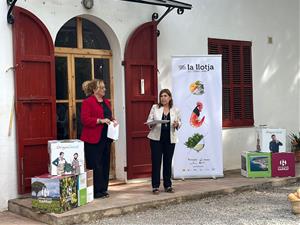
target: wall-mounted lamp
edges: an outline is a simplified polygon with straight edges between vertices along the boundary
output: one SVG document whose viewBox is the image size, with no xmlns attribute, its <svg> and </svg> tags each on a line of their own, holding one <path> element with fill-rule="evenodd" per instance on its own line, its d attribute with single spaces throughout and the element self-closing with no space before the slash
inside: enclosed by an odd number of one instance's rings
<svg viewBox="0 0 300 225">
<path fill-rule="evenodd" d="M 84 8 L 89 9 L 91 9 L 94 5 L 94 0 L 82 0 L 82 5 L 83 3 Z"/>
<path fill-rule="evenodd" d="M 7 4 L 10 5 L 13 3 L 13 0 L 7 0 Z"/>
</svg>

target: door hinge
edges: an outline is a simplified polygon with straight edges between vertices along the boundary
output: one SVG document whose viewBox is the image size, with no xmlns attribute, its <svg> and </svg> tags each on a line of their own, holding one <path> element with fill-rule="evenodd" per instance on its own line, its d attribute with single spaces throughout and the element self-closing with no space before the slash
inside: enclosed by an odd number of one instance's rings
<svg viewBox="0 0 300 225">
<path fill-rule="evenodd" d="M 23 194 L 25 191 L 25 185 L 24 182 L 25 184 L 24 179 L 24 157 L 22 157 L 21 160 L 21 187 Z"/>
<path fill-rule="evenodd" d="M 129 171 L 127 169 L 127 167 L 128 166 L 124 167 L 124 172 L 125 172 Z"/>
</svg>

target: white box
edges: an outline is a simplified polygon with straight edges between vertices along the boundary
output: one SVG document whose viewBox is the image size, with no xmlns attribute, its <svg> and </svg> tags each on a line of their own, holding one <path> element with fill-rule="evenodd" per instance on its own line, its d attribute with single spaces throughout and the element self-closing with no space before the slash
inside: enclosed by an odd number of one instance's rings
<svg viewBox="0 0 300 225">
<path fill-rule="evenodd" d="M 76 139 L 70 140 L 56 140 L 48 141 L 48 149 L 50 160 L 49 173 L 52 175 L 59 175 L 74 174 L 78 175 L 79 174 L 84 173 L 84 142 Z"/>
<path fill-rule="evenodd" d="M 78 175 L 77 184 L 77 186 L 78 190 L 83 189 L 87 187 L 87 173 L 85 172 L 83 173 Z"/>
<path fill-rule="evenodd" d="M 94 189 L 93 182 L 93 170 L 87 170 L 87 171 L 77 176 L 77 181 L 78 199 L 78 206 L 81 206 L 86 204 L 94 200 L 94 192 L 93 187 Z"/>
<path fill-rule="evenodd" d="M 87 203 L 92 202 L 94 199 L 94 186 L 92 185 L 93 186 L 88 186 L 87 189 Z"/>
<path fill-rule="evenodd" d="M 262 152 L 278 152 L 286 152 L 286 129 L 260 128 L 257 131 L 257 149 L 261 151 Z"/>
</svg>

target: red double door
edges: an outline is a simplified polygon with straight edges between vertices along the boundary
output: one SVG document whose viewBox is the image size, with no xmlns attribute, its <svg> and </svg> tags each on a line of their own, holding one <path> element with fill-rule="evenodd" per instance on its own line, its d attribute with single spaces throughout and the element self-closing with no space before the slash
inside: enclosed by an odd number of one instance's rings
<svg viewBox="0 0 300 225">
<path fill-rule="evenodd" d="M 14 61 L 15 67 L 15 94 L 17 149 L 18 149 L 18 189 L 19 193 L 25 193 L 30 192 L 30 187 L 31 177 L 48 172 L 48 167 L 49 159 L 47 149 L 47 142 L 56 138 L 56 100 L 54 46 L 50 35 L 46 27 L 38 18 L 28 11 L 19 7 L 15 7 L 14 12 L 15 22 L 13 26 Z M 156 22 L 149 22 L 141 26 L 134 31 L 127 43 L 125 55 L 126 105 L 126 128 L 127 150 L 127 163 L 128 179 L 143 177 L 148 177 L 151 172 L 151 162 L 149 144 L 147 138 L 148 128 L 144 123 L 149 112 L 151 105 L 157 101 L 157 37 Z"/>
</svg>

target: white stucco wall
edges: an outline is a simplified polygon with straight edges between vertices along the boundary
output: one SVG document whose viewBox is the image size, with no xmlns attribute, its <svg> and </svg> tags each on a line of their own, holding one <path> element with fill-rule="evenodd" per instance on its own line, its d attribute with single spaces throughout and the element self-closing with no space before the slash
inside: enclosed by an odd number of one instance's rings
<svg viewBox="0 0 300 225">
<path fill-rule="evenodd" d="M 234 0 L 181 0 L 193 4 L 193 10 L 187 11 L 182 15 L 177 15 L 175 11 L 170 13 L 158 26 L 161 34 L 158 39 L 158 67 L 160 71 L 158 88 L 171 88 L 171 55 L 198 55 L 207 54 L 207 38 L 213 38 L 243 40 L 252 42 L 252 56 L 254 107 L 255 125 L 266 124 L 272 127 L 278 127 L 285 128 L 289 131 L 297 131 L 300 127 L 300 84 L 299 59 L 300 43 L 299 0 L 254 0 L 250 1 Z M 61 26 L 72 17 L 81 16 L 88 18 L 98 25 L 108 37 L 113 53 L 113 66 L 115 106 L 116 116 L 120 122 L 121 132 L 120 140 L 116 144 L 116 164 L 117 178 L 126 179 L 123 169 L 126 164 L 125 107 L 124 70 L 121 64 L 123 58 L 126 42 L 131 32 L 139 25 L 150 20 L 153 12 L 163 13 L 166 8 L 114 0 L 96 0 L 93 9 L 85 10 L 81 4 L 81 0 L 49 0 L 45 1 L 29 0 L 19 0 L 17 5 L 27 9 L 37 16 L 46 25 L 54 41 L 57 33 Z M 0 87 L 1 93 L 0 98 L 0 153 L 1 157 L 0 172 L 0 184 L 2 190 L 0 194 L 0 210 L 7 208 L 7 200 L 17 197 L 17 181 L 15 131 L 15 123 L 13 119 L 12 134 L 8 136 L 10 114 L 14 90 L 12 70 L 6 71 L 9 67 L 13 66 L 12 57 L 12 48 L 11 25 L 7 25 L 6 18 L 7 10 L 6 1 L 0 1 L 0 11 L 3 15 L 0 20 L 1 31 L 0 36 Z M 255 150 L 255 128 L 247 128 L 223 129 L 224 170 L 240 168 L 240 152 L 247 150 Z M 267 42 L 268 37 L 273 37 L 273 45 Z"/>
<path fill-rule="evenodd" d="M 235 40 L 252 41 L 253 92 L 254 114 L 255 125 L 266 124 L 271 127 L 278 128 L 286 128 L 288 133 L 299 130 L 299 33 L 299 0 L 293 0 L 288 2 L 279 0 L 257 0 L 251 1 L 229 0 L 206 0 L 185 1 L 193 4 L 193 11 L 186 11 L 181 17 L 174 12 L 164 19 L 159 26 L 161 35 L 158 39 L 158 50 L 160 77 L 159 88 L 171 87 L 171 55 L 196 55 L 208 53 L 207 46 L 208 38 L 230 39 Z M 255 150 L 255 127 L 248 128 L 223 129 L 223 144 L 224 170 L 240 168 L 240 152 L 248 150 Z M 268 37 L 272 37 L 274 44 L 268 44 Z"/>
<path fill-rule="evenodd" d="M 7 200 L 16 197 L 17 193 L 17 171 L 16 164 L 17 162 L 16 157 L 15 134 L 14 110 L 11 115 L 11 112 L 13 104 L 14 90 L 14 76 L 13 71 L 11 67 L 13 67 L 12 46 L 12 41 L 11 26 L 6 22 L 7 6 L 1 2 L 0 5 L 0 11 L 1 15 L 0 22 L 0 26 L 1 30 L 0 35 L 0 60 L 0 123 L 0 186 L 2 190 L 0 193 L 0 211 L 7 206 Z M 10 117 L 13 116 L 12 120 L 11 129 L 10 128 Z M 9 134 L 9 130 L 11 130 L 10 136 Z"/>
</svg>

